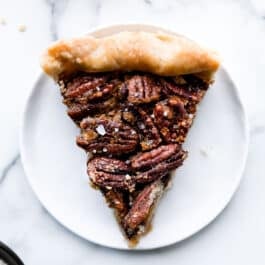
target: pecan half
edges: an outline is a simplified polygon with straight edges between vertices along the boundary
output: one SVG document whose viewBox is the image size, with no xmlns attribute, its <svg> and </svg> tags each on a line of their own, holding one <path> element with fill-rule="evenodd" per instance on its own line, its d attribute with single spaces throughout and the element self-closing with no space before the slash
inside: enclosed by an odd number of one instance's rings
<svg viewBox="0 0 265 265">
<path fill-rule="evenodd" d="M 183 162 L 187 156 L 187 152 L 183 151 L 180 145 L 174 144 L 169 145 L 161 146 L 156 149 L 137 155 L 131 159 L 131 166 L 133 170 L 137 172 L 134 179 L 136 183 L 148 183 L 161 178 L 166 175 L 172 170 L 177 168 L 182 165 Z"/>
<path fill-rule="evenodd" d="M 64 98 L 64 102 L 68 107 L 68 114 L 73 120 L 78 121 L 85 117 L 89 114 L 102 113 L 109 110 L 115 106 L 118 100 L 114 97 L 117 90 L 121 83 L 116 77 L 115 75 L 97 74 L 80 74 L 80 76 L 74 77 L 67 81 L 58 81 L 63 84 L 61 91 Z"/>
<path fill-rule="evenodd" d="M 128 91 L 128 101 L 135 104 L 148 103 L 159 100 L 160 97 L 161 85 L 158 80 L 154 77 L 150 75 L 137 74 L 127 78 L 126 82 L 124 84 Z"/>
<path fill-rule="evenodd" d="M 124 120 L 133 126 L 134 126 L 138 129 L 140 140 L 140 144 L 143 151 L 150 150 L 156 147 L 160 144 L 161 140 L 161 138 L 159 132 L 154 123 L 152 119 L 142 108 L 134 106 L 130 104 L 124 107 L 122 116 Z"/>
<path fill-rule="evenodd" d="M 101 157 L 96 157 L 89 161 L 88 164 L 87 172 L 93 184 L 100 187 L 110 190 L 114 188 L 117 189 L 133 191 L 134 187 L 134 183 L 132 177 L 128 174 L 130 173 L 130 169 L 126 163 L 120 160 L 115 159 L 111 158 Z"/>
<path fill-rule="evenodd" d="M 99 113 L 103 113 L 107 112 L 111 110 L 117 105 L 117 101 L 116 98 L 112 97 L 102 102 L 87 103 L 83 104 L 74 102 L 74 103 L 69 104 L 68 110 L 67 112 L 70 117 L 75 121 L 78 122 L 89 115 L 93 115 Z"/>
<path fill-rule="evenodd" d="M 145 152 L 138 154 L 131 158 L 131 167 L 135 170 L 139 170 L 147 168 L 150 168 L 168 159 L 172 156 L 179 153 L 181 150 L 181 146 L 177 144 L 171 144 L 167 145 L 164 145 L 152 150 L 148 152 Z"/>
<path fill-rule="evenodd" d="M 108 75 L 82 75 L 72 79 L 71 81 L 67 82 L 66 89 L 62 91 L 63 95 L 66 99 L 73 99 L 81 103 L 84 102 L 92 101 L 96 99 L 102 98 L 105 96 L 110 95 L 114 87 L 114 83 L 108 83 L 110 76 Z"/>
<path fill-rule="evenodd" d="M 97 118 L 89 118 L 83 119 L 80 124 L 81 130 L 81 135 L 77 137 L 77 144 L 81 147 L 88 151 L 92 152 L 94 154 L 117 155 L 125 154 L 134 151 L 137 146 L 139 141 L 137 132 L 131 127 L 121 122 L 109 119 L 105 115 Z"/>
<path fill-rule="evenodd" d="M 153 116 L 154 114 L 154 121 L 164 139 L 166 143 L 183 143 L 186 137 L 188 130 L 192 123 L 194 116 L 193 114 L 187 112 L 185 104 L 181 98 L 177 96 L 172 96 L 167 99 L 163 101 L 157 103 L 155 106 Z"/>
<path fill-rule="evenodd" d="M 193 100 L 191 101 L 199 102 L 202 98 L 209 85 L 199 78 L 193 75 L 183 75 L 183 76 L 175 78 L 172 77 L 168 78 L 161 79 L 161 83 L 163 84 L 163 88 L 162 90 L 163 92 L 166 96 L 171 95 L 177 95 L 182 97 L 188 100 Z"/>
<path fill-rule="evenodd" d="M 132 206 L 128 213 L 125 217 L 122 223 L 122 226 L 125 232 L 126 236 L 130 239 L 135 236 L 145 232 L 145 230 L 151 222 L 152 214 L 153 208 L 154 210 L 155 205 L 159 198 L 162 194 L 164 189 L 164 183 L 160 180 L 158 180 L 145 187 L 138 195 L 134 201 Z M 145 229 L 140 230 L 141 226 Z"/>
</svg>

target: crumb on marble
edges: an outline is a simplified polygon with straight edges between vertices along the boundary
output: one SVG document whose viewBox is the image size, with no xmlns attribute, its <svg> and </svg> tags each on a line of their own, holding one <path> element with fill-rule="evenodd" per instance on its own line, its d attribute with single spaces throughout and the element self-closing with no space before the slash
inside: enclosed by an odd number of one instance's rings
<svg viewBox="0 0 265 265">
<path fill-rule="evenodd" d="M 0 17 L 0 24 L 2 25 L 6 25 L 7 23 L 6 19 L 4 17 Z"/>
<path fill-rule="evenodd" d="M 18 30 L 21 32 L 25 32 L 27 29 L 26 25 L 21 24 L 21 25 L 18 26 Z"/>
</svg>

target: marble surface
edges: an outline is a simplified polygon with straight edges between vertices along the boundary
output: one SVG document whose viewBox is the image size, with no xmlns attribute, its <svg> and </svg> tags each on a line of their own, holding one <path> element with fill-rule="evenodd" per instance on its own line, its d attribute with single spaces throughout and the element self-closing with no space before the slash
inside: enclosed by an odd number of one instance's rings
<svg viewBox="0 0 265 265">
<path fill-rule="evenodd" d="M 159 264 L 163 263 L 185 265 L 198 263 L 203 264 L 251 264 L 260 265 L 265 263 L 264 249 L 265 239 L 265 195 L 264 191 L 265 181 L 264 175 L 265 171 L 264 155 L 265 143 L 265 92 L 264 88 L 265 84 L 265 9 L 263 0 L 225 0 L 221 1 L 205 0 L 143 0 L 139 1 L 109 0 L 101 1 L 75 0 L 12 0 L 6 1 L 0 0 L 0 78 L 1 82 L 0 113 L 1 122 L 0 157 L 0 239 L 16 251 L 27 265 L 42 264 L 70 265 L 75 264 L 90 264 L 94 262 L 105 264 Z M 22 110 L 30 87 L 39 72 L 39 57 L 44 48 L 53 40 L 85 33 L 92 28 L 101 25 L 130 22 L 153 24 L 166 27 L 184 34 L 218 50 L 222 57 L 223 61 L 240 90 L 250 121 L 250 149 L 246 168 L 241 186 L 229 206 L 215 222 L 195 236 L 179 244 L 158 250 L 146 252 L 138 252 L 117 251 L 101 247 L 81 239 L 65 229 L 51 217 L 41 205 L 29 186 L 21 164 L 18 143 L 18 135 Z"/>
</svg>

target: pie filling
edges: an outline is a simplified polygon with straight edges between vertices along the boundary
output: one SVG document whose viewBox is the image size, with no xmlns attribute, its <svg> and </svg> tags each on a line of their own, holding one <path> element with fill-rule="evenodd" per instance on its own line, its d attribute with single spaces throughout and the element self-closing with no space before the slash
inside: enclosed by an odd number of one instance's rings
<svg viewBox="0 0 265 265">
<path fill-rule="evenodd" d="M 147 232 L 150 225 L 153 210 L 169 181 L 171 171 L 181 166 L 188 153 L 181 148 L 196 114 L 196 107 L 203 97 L 208 88 L 209 84 L 193 74 L 171 77 L 163 77 L 147 73 L 131 72 L 86 73 L 80 72 L 70 77 L 61 77 L 59 83 L 64 102 L 68 109 L 68 114 L 80 128 L 80 134 L 77 138 L 77 145 L 92 154 L 87 164 L 87 172 L 93 185 L 103 193 L 109 206 L 114 209 L 119 223 L 126 237 L 130 240 L 137 240 L 139 236 Z"/>
</svg>

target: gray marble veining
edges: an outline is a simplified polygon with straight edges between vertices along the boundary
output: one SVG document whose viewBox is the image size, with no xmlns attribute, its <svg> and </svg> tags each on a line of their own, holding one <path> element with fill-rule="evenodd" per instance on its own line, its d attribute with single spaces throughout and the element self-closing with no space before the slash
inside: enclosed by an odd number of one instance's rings
<svg viewBox="0 0 265 265">
<path fill-rule="evenodd" d="M 10 161 L 9 162 L 3 169 L 0 176 L 0 185 L 1 185 L 3 181 L 4 181 L 7 176 L 9 172 L 12 168 L 17 162 L 20 158 L 20 156 L 18 153 L 14 158 L 10 159 L 12 160 Z"/>
<path fill-rule="evenodd" d="M 46 0 L 44 1 L 48 4 L 50 13 L 50 31 L 51 37 L 53 41 L 58 39 L 58 27 L 57 29 L 58 20 L 66 7 L 68 3 L 68 0 Z"/>
</svg>

